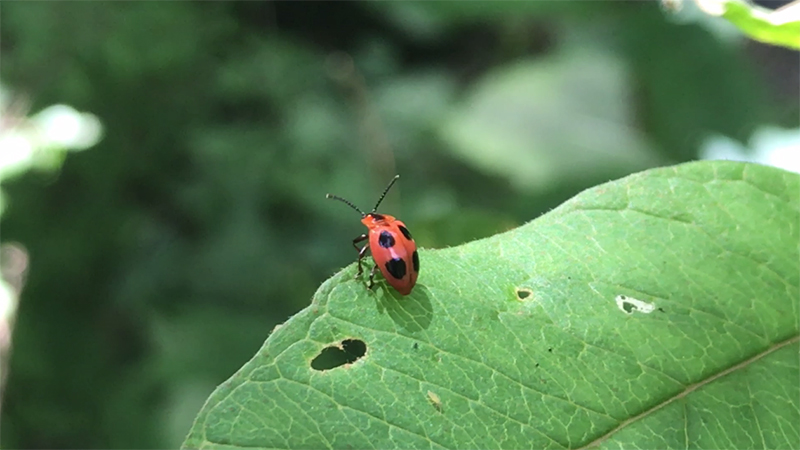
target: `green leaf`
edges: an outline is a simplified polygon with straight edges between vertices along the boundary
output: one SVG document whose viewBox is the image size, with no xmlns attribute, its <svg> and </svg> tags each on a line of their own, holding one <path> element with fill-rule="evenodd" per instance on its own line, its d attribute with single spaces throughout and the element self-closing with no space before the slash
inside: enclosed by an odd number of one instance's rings
<svg viewBox="0 0 800 450">
<path fill-rule="evenodd" d="M 800 3 L 795 2 L 773 11 L 766 9 L 743 0 L 702 0 L 697 3 L 703 10 L 712 15 L 720 15 L 728 20 L 751 38 L 761 42 L 800 50 Z"/>
<path fill-rule="evenodd" d="M 210 396 L 183 445 L 190 448 L 574 448 L 592 445 L 613 448 L 800 448 L 800 390 L 798 383 L 800 256 L 798 250 L 800 214 L 800 175 L 758 165 L 727 162 L 700 162 L 643 172 L 587 190 L 546 215 L 512 231 L 452 248 L 422 251 L 420 280 L 411 295 L 403 297 L 381 283 L 371 293 L 355 275 L 353 264 L 323 284 L 308 307 L 271 334 L 257 355 Z"/>
<path fill-rule="evenodd" d="M 651 149 L 645 137 L 636 131 L 632 106 L 629 101 L 631 83 L 627 80 L 622 60 L 592 44 L 588 36 L 576 38 L 584 46 L 570 45 L 546 58 L 523 60 L 496 69 L 488 74 L 468 92 L 463 102 L 442 120 L 438 133 L 455 156 L 479 170 L 503 177 L 520 191 L 543 191 L 558 185 L 588 178 L 598 173 L 618 175 L 658 165 L 663 162 Z M 572 133 L 562 133 L 564 123 L 569 123 Z"/>
</svg>

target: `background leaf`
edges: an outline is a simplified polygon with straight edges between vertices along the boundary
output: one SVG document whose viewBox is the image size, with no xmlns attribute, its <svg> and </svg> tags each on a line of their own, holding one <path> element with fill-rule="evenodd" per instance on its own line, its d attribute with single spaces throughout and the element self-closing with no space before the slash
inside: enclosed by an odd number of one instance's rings
<svg viewBox="0 0 800 450">
<path fill-rule="evenodd" d="M 349 448 L 575 448 L 590 445 L 625 448 L 797 448 L 800 444 L 798 340 L 800 177 L 777 169 L 732 162 L 703 162 L 647 171 L 585 191 L 555 210 L 515 230 L 457 247 L 421 252 L 422 269 L 417 288 L 405 299 L 381 284 L 372 294 L 354 276 L 354 264 L 321 285 L 309 306 L 274 332 L 252 360 L 214 392 L 200 413 L 184 445 L 188 447 Z M 319 370 L 319 354 L 326 354 L 326 370 Z"/>
<path fill-rule="evenodd" d="M 553 57 L 519 62 L 487 75 L 442 124 L 442 137 L 457 156 L 507 179 L 520 191 L 545 189 L 561 183 L 573 183 L 577 180 L 600 173 L 620 175 L 656 165 L 663 162 L 648 146 L 646 140 L 635 130 L 629 97 L 631 83 L 626 78 L 621 61 L 599 48 L 592 48 L 590 36 L 580 36 L 577 43 Z M 562 133 L 563 123 L 569 123 L 572 133 Z"/>
<path fill-rule="evenodd" d="M 800 3 L 796 1 L 787 4 L 773 11 L 751 3 L 745 0 L 697 0 L 698 5 L 709 14 L 726 18 L 740 30 L 751 38 L 769 44 L 782 46 L 794 49 L 800 49 Z"/>
</svg>

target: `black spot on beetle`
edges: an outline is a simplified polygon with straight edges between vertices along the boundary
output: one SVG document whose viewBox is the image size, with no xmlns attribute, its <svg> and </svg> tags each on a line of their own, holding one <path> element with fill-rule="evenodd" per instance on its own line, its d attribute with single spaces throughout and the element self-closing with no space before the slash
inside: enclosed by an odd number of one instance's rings
<svg viewBox="0 0 800 450">
<path fill-rule="evenodd" d="M 399 258 L 395 258 L 386 262 L 385 266 L 387 270 L 391 276 L 397 279 L 402 279 L 406 274 L 406 265 L 405 261 Z"/>
<path fill-rule="evenodd" d="M 412 255 L 413 270 L 416 272 L 419 272 L 419 265 L 420 267 L 418 252 L 415 250 Z"/>
<path fill-rule="evenodd" d="M 384 216 L 380 214 L 376 213 L 371 213 L 367 215 L 371 216 L 373 219 L 378 220 L 384 220 Z"/>
<path fill-rule="evenodd" d="M 399 229 L 406 239 L 410 240 L 414 240 L 413 239 L 410 233 L 407 228 L 401 225 L 397 225 Z"/>
<path fill-rule="evenodd" d="M 395 245 L 395 240 L 393 235 L 389 232 L 384 230 L 380 233 L 378 242 L 381 247 L 386 248 L 390 248 Z"/>
</svg>

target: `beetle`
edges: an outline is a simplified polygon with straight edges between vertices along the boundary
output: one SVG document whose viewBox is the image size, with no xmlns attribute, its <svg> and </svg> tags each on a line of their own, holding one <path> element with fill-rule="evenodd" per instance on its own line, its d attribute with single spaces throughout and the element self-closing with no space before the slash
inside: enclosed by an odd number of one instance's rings
<svg viewBox="0 0 800 450">
<path fill-rule="evenodd" d="M 410 233 L 403 222 L 390 215 L 376 213 L 377 209 L 394 183 L 400 178 L 397 174 L 384 190 L 372 211 L 365 213 L 348 200 L 332 194 L 326 194 L 327 198 L 341 201 L 360 213 L 362 217 L 361 221 L 368 229 L 368 233 L 361 235 L 351 241 L 358 252 L 358 270 L 356 278 L 363 274 L 362 260 L 366 255 L 367 248 L 371 252 L 375 265 L 370 272 L 368 289 L 373 289 L 375 272 L 379 269 L 389 284 L 403 296 L 408 295 L 414 287 L 418 276 L 420 264 L 415 242 Z M 369 243 L 360 248 L 358 244 L 368 239 Z"/>
</svg>

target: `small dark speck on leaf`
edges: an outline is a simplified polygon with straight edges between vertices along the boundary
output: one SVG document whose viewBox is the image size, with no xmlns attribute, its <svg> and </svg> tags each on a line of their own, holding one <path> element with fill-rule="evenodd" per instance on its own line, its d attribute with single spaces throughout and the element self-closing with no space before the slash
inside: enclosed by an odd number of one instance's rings
<svg viewBox="0 0 800 450">
<path fill-rule="evenodd" d="M 419 347 L 418 343 L 415 342 L 413 345 L 413 349 L 416 350 L 418 350 Z"/>
<path fill-rule="evenodd" d="M 548 352 L 552 353 L 553 352 L 553 348 L 548 348 Z"/>
<path fill-rule="evenodd" d="M 666 311 L 662 308 L 660 307 L 659 307 L 658 310 L 663 313 Z"/>
</svg>

